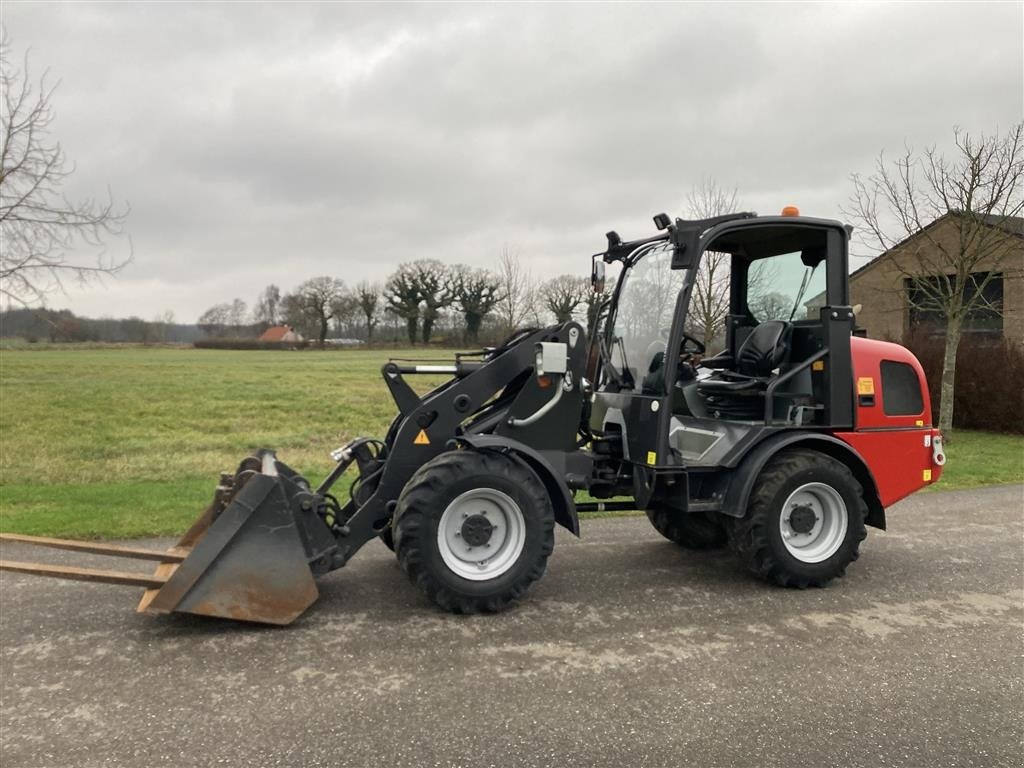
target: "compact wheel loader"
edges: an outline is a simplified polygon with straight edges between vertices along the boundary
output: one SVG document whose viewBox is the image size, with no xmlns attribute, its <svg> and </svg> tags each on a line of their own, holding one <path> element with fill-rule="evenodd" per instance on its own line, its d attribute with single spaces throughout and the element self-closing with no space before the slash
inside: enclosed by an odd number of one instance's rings
<svg viewBox="0 0 1024 768">
<path fill-rule="evenodd" d="M 181 612 L 287 625 L 317 599 L 316 578 L 345 565 L 365 544 L 379 537 L 393 551 L 413 582 L 442 608 L 459 613 L 500 611 L 543 575 L 557 524 L 578 535 L 580 510 L 640 509 L 661 535 L 685 548 L 729 547 L 751 573 L 782 586 L 800 588 L 825 585 L 855 560 L 867 526 L 885 529 L 885 507 L 938 479 L 945 461 L 940 433 L 933 427 L 923 368 L 906 348 L 860 336 L 848 295 L 848 229 L 839 222 L 805 217 L 788 208 L 781 217 L 741 213 L 693 222 L 656 215 L 656 235 L 628 242 L 610 231 L 605 250 L 591 258 L 594 288 L 603 292 L 606 264 L 621 270 L 593 339 L 577 322 L 521 331 L 497 347 L 457 354 L 443 365 L 391 359 L 381 371 L 399 412 L 382 440 L 360 438 L 332 453 L 336 466 L 316 488 L 267 450 L 258 451 L 221 479 L 212 503 L 176 546 L 166 551 L 9 535 L 4 540 L 156 561 L 153 575 L 4 561 L 5 570 L 146 587 L 138 610 L 153 613 Z M 696 275 L 708 253 L 726 256 L 730 268 L 723 351 L 708 357 L 690 315 Z M 451 378 L 422 397 L 410 387 L 407 377 L 442 373 Z M 346 499 L 334 493 L 345 473 L 356 475 Z M 597 501 L 576 502 L 581 491 Z"/>
</svg>

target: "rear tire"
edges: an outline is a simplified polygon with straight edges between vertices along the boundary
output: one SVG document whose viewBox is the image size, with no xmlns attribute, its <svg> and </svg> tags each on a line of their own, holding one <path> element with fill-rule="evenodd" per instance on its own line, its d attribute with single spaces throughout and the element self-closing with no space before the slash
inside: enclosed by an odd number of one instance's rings
<svg viewBox="0 0 1024 768">
<path fill-rule="evenodd" d="M 447 452 L 423 465 L 408 482 L 399 499 L 393 522 L 395 549 L 400 564 L 414 582 L 439 606 L 454 613 L 498 612 L 506 607 L 543 575 L 554 541 L 554 512 L 544 484 L 526 464 L 511 456 L 491 451 L 464 451 Z"/>
<path fill-rule="evenodd" d="M 724 525 L 720 518 L 713 518 L 703 513 L 685 513 L 663 505 L 646 511 L 647 516 L 655 529 L 667 539 L 684 548 L 694 550 L 708 550 L 719 549 L 727 545 L 727 537 Z"/>
<path fill-rule="evenodd" d="M 750 571 L 762 578 L 782 586 L 795 588 L 820 587 L 832 579 L 843 575 L 847 566 L 859 557 L 859 545 L 866 535 L 864 521 L 867 511 L 860 484 L 846 465 L 817 451 L 794 448 L 771 458 L 757 479 L 745 518 L 730 518 L 727 527 L 729 546 Z"/>
</svg>

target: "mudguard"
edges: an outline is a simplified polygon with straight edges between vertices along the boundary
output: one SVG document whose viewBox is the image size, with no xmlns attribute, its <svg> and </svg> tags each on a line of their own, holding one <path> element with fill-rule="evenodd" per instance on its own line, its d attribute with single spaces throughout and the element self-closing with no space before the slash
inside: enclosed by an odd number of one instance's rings
<svg viewBox="0 0 1024 768">
<path fill-rule="evenodd" d="M 886 526 L 884 509 L 880 502 L 876 482 L 865 461 L 850 445 L 832 436 L 815 432 L 787 432 L 767 439 L 756 445 L 733 472 L 731 480 L 728 484 L 721 510 L 723 514 L 738 518 L 745 516 L 750 496 L 757 479 L 765 465 L 773 455 L 786 448 L 798 446 L 819 451 L 847 465 L 861 484 L 864 491 L 864 498 L 868 507 L 867 524 L 884 530 Z"/>
<path fill-rule="evenodd" d="M 457 441 L 467 444 L 477 450 L 491 450 L 512 453 L 522 460 L 536 473 L 543 483 L 552 501 L 556 522 L 579 537 L 579 521 L 575 504 L 564 478 L 542 454 L 527 445 L 505 437 L 485 434 L 460 436 Z"/>
</svg>

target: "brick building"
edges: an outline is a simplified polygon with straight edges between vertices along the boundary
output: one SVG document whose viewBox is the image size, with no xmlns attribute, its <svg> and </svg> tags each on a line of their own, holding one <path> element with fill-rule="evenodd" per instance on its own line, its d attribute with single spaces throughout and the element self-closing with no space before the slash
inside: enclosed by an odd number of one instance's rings
<svg viewBox="0 0 1024 768">
<path fill-rule="evenodd" d="M 938 244 L 952 250 L 961 236 L 960 217 L 952 213 L 938 218 L 920 232 L 906 239 L 850 275 L 851 303 L 863 305 L 856 322 L 873 338 L 899 340 L 911 326 L 942 328 L 940 318 L 929 312 L 916 309 L 910 300 L 915 289 L 906 276 L 926 273 L 920 263 L 924 253 L 934 259 Z M 992 257 L 978 263 L 971 274 L 995 272 L 985 291 L 986 298 L 992 305 L 1001 305 L 1002 313 L 979 309 L 964 325 L 965 341 L 974 334 L 992 338 L 1002 338 L 1024 345 L 1024 218 L 989 218 L 999 231 L 999 245 Z"/>
</svg>

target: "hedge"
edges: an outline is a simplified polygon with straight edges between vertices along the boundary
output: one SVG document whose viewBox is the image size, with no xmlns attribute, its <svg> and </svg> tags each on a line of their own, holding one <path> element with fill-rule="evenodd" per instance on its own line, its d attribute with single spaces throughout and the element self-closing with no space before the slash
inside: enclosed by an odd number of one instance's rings
<svg viewBox="0 0 1024 768">
<path fill-rule="evenodd" d="M 1024 345 L 1001 339 L 987 339 L 965 334 L 958 349 L 955 383 L 953 427 L 1019 434 L 1024 434 Z M 928 378 L 934 420 L 938 420 L 941 379 L 945 337 L 910 331 L 903 339 L 902 344 L 912 351 L 921 363 Z"/>
<path fill-rule="evenodd" d="M 282 350 L 305 349 L 310 346 L 309 340 L 283 342 L 279 341 L 263 341 L 255 339 L 210 338 L 212 339 L 202 339 L 194 341 L 194 347 L 198 349 L 237 350 Z"/>
</svg>

